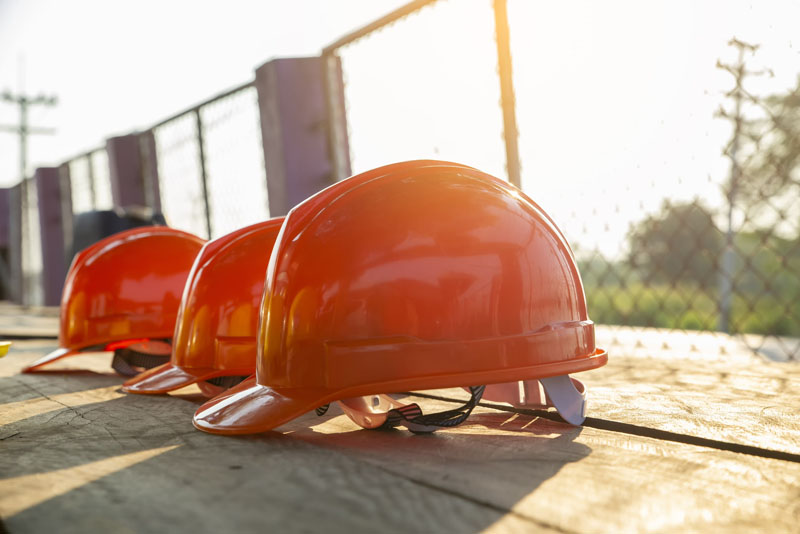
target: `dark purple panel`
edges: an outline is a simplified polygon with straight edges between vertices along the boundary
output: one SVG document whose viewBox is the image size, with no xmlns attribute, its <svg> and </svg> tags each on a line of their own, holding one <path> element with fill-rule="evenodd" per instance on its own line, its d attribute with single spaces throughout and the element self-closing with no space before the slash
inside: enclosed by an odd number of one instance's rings
<svg viewBox="0 0 800 534">
<path fill-rule="evenodd" d="M 114 206 L 122 207 L 133 206 L 146 206 L 139 141 L 137 133 L 122 136 L 109 138 L 106 142 L 108 157 L 112 196 Z"/>
<path fill-rule="evenodd" d="M 59 305 L 66 272 L 66 267 L 64 241 L 64 234 L 62 226 L 63 220 L 61 212 L 61 191 L 58 167 L 37 168 L 34 177 L 36 182 L 42 253 L 44 293 L 44 304 L 50 306 Z"/>
<path fill-rule="evenodd" d="M 270 208 L 270 216 L 284 215 L 294 206 L 333 183 L 333 168 L 328 137 L 324 66 L 322 57 L 286 58 L 272 60 L 257 69 L 255 82 L 258 92 Z"/>
</svg>

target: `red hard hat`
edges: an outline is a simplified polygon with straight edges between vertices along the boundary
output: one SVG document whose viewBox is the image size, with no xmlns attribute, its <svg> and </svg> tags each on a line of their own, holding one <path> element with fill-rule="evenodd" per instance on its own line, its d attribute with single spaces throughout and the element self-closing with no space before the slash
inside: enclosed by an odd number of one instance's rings
<svg viewBox="0 0 800 534">
<path fill-rule="evenodd" d="M 136 361 L 114 361 L 115 368 L 122 373 L 135 372 L 134 367 L 145 367 L 154 362 L 161 363 L 169 356 L 169 345 L 152 340 L 165 340 L 171 338 L 184 285 L 193 262 L 205 241 L 194 235 L 168 227 L 158 226 L 137 228 L 112 235 L 85 249 L 75 256 L 68 273 L 62 295 L 60 315 L 59 348 L 25 368 L 23 372 L 34 372 L 51 362 L 82 351 L 121 351 L 134 349 L 159 356 L 144 355 Z"/>
<path fill-rule="evenodd" d="M 436 161 L 414 161 L 383 167 L 337 183 L 294 208 L 286 219 L 269 261 L 261 313 L 256 375 L 200 407 L 193 420 L 196 427 L 209 432 L 233 434 L 267 431 L 330 401 L 384 393 L 542 379 L 553 403 L 571 404 L 583 411 L 582 392 L 575 389 L 567 374 L 605 365 L 607 354 L 595 346 L 594 326 L 588 317 L 582 283 L 573 254 L 562 233 L 538 205 L 509 184 L 466 166 Z"/>
<path fill-rule="evenodd" d="M 255 373 L 257 327 L 265 274 L 271 251 L 284 218 L 277 218 L 244 228 L 206 243 L 194 263 L 183 294 L 173 338 L 173 348 L 170 362 L 151 369 L 125 382 L 123 390 L 130 393 L 158 394 L 168 392 L 196 382 L 209 397 L 221 393 L 224 387 L 237 382 Z"/>
</svg>

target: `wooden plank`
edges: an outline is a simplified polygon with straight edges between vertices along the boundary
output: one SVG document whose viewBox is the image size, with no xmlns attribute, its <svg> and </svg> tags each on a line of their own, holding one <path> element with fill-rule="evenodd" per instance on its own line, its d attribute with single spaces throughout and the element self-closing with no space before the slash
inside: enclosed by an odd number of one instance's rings
<svg viewBox="0 0 800 534">
<path fill-rule="evenodd" d="M 588 392 L 588 426 L 652 435 L 647 429 L 800 455 L 800 418 L 797 413 L 800 402 L 800 362 L 770 363 L 754 357 L 745 362 L 728 362 L 715 358 L 693 358 L 631 357 L 611 355 L 608 365 L 598 369 L 574 375 L 586 384 Z M 466 400 L 470 394 L 456 389 L 423 392 L 431 395 L 457 400 Z M 626 428 L 622 425 L 634 425 L 642 428 Z M 608 422 L 622 423 L 615 426 Z"/>
<path fill-rule="evenodd" d="M 227 438 L 200 433 L 191 426 L 191 417 L 200 398 L 182 393 L 179 398 L 126 395 L 117 393 L 120 377 L 95 373 L 48 374 L 40 375 L 13 375 L 0 378 L 0 407 L 5 421 L 0 430 L 0 513 L 10 533 L 39 532 L 81 533 L 89 531 L 180 532 L 270 531 L 307 532 L 311 531 L 342 532 L 379 530 L 393 532 L 422 531 L 475 531 L 499 521 L 507 512 L 471 502 L 436 488 L 430 488 L 375 468 L 359 460 L 302 442 L 289 435 L 273 433 L 251 438 Z M 513 517 L 513 529 L 529 530 L 537 526 L 526 519 Z"/>
<path fill-rule="evenodd" d="M 7 338 L 46 338 L 50 337 L 54 338 L 58 336 L 58 308 L 36 308 L 33 313 L 26 313 L 24 308 L 4 302 L 0 302 L 0 340 Z"/>
<path fill-rule="evenodd" d="M 769 363 L 756 359 L 744 365 L 729 364 L 723 361 L 642 359 L 615 356 L 605 368 L 582 374 L 590 394 L 590 416 L 689 435 L 786 452 L 800 455 L 800 420 L 798 409 L 800 405 L 800 363 Z"/>
<path fill-rule="evenodd" d="M 578 428 L 541 418 L 504 413 L 481 407 L 465 425 L 429 436 L 415 436 L 402 431 L 362 432 L 343 416 L 306 428 L 310 418 L 286 426 L 296 438 L 358 457 L 388 471 L 432 487 L 442 487 L 454 493 L 535 521 L 539 525 L 568 532 L 728 531 L 743 532 L 757 529 L 771 532 L 796 531 L 800 504 L 800 464 L 586 428 Z M 426 412 L 453 406 L 428 399 L 419 399 Z M 492 527 L 504 526 L 502 519 Z"/>
<path fill-rule="evenodd" d="M 189 420 L 201 398 L 187 390 L 171 398 L 125 395 L 116 390 L 121 379 L 108 372 L 106 354 L 90 360 L 101 371 L 18 375 L 16 371 L 48 348 L 26 341 L 0 363 L 0 413 L 6 422 L 0 429 L 0 511 L 9 532 L 80 532 L 99 530 L 198 532 L 227 530 L 342 531 L 358 530 L 459 532 L 477 530 L 567 532 L 625 531 L 641 532 L 687 530 L 796 532 L 800 506 L 800 464 L 591 428 L 576 428 L 543 418 L 479 408 L 467 425 L 428 436 L 417 436 L 404 431 L 361 431 L 333 406 L 330 415 L 319 419 L 311 413 L 274 432 L 252 437 L 215 437 L 194 430 Z M 426 411 L 453 407 L 451 403 L 418 398 Z"/>
</svg>

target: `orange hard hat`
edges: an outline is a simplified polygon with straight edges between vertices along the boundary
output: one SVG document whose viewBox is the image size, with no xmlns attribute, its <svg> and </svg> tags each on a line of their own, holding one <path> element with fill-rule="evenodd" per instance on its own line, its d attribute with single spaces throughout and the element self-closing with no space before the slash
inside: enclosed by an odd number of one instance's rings
<svg viewBox="0 0 800 534">
<path fill-rule="evenodd" d="M 222 392 L 226 386 L 234 385 L 255 372 L 256 352 L 256 335 L 265 274 L 271 251 L 280 230 L 283 218 L 275 219 L 249 226 L 206 243 L 195 261 L 184 290 L 174 334 L 172 355 L 169 362 L 149 370 L 125 382 L 123 390 L 130 393 L 161 394 L 195 383 L 210 397 Z"/>
<path fill-rule="evenodd" d="M 23 372 L 34 372 L 53 361 L 84 351 L 115 351 L 113 366 L 120 374 L 135 374 L 139 369 L 161 364 L 169 357 L 170 346 L 164 341 L 171 338 L 184 285 L 194 260 L 205 241 L 197 236 L 172 228 L 157 226 L 138 228 L 118 233 L 99 241 L 76 255 L 69 269 L 62 295 L 60 315 L 59 348 L 25 368 Z"/>
<path fill-rule="evenodd" d="M 567 374 L 604 366 L 608 355 L 595 346 L 594 326 L 588 317 L 584 292 L 574 256 L 563 234 L 541 208 L 516 187 L 469 167 L 446 162 L 416 161 L 382 167 L 335 184 L 294 208 L 287 216 L 269 262 L 261 311 L 256 375 L 201 406 L 193 417 L 196 428 L 213 433 L 232 434 L 267 431 L 330 401 L 402 391 L 540 380 L 553 404 L 575 421 L 583 421 L 584 396 Z M 472 399 L 461 412 L 468 414 L 483 391 L 475 386 Z"/>
</svg>

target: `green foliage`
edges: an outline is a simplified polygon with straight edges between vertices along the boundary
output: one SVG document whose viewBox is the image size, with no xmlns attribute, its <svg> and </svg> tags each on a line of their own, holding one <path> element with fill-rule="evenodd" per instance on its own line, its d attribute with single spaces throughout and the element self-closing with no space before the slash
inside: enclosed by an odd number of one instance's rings
<svg viewBox="0 0 800 534">
<path fill-rule="evenodd" d="M 627 286 L 586 287 L 587 301 L 590 318 L 599 324 L 609 324 L 693 330 L 716 330 L 719 310 L 716 294 L 700 291 L 690 286 L 646 286 L 640 283 Z M 796 299 L 792 301 L 779 295 L 765 294 L 759 296 L 757 300 L 750 300 L 748 296 L 734 295 L 731 323 L 733 333 L 752 333 L 768 335 L 800 336 L 800 303 Z"/>
<path fill-rule="evenodd" d="M 590 316 L 596 323 L 635 326 L 712 330 L 716 328 L 717 308 L 715 300 L 709 295 L 688 286 L 649 286 L 639 282 L 623 286 L 618 285 L 594 286 L 586 286 L 587 304 Z"/>
<path fill-rule="evenodd" d="M 609 262 L 600 255 L 580 262 L 591 317 L 598 323 L 700 330 L 715 330 L 720 316 L 719 284 L 723 237 L 714 224 L 710 213 L 699 203 L 669 205 L 665 203 L 661 212 L 642 221 L 629 232 L 630 255 L 625 262 Z M 734 238 L 733 295 L 730 323 L 731 332 L 800 336 L 800 239 L 787 239 L 777 236 L 770 230 L 759 230 L 737 234 Z"/>
<path fill-rule="evenodd" d="M 800 184 L 800 76 L 798 78 L 796 87 L 786 93 L 773 95 L 760 100 L 761 105 L 767 112 L 766 119 L 743 123 L 744 131 L 743 137 L 752 147 L 753 155 L 741 163 L 742 176 L 737 186 L 738 200 L 750 207 L 766 202 L 777 196 L 787 194 L 798 194 L 796 189 Z"/>
<path fill-rule="evenodd" d="M 676 283 L 680 281 L 694 282 L 704 287 L 710 286 L 716 283 L 717 275 L 717 265 L 723 246 L 723 236 L 717 228 L 709 211 L 697 202 L 671 205 L 665 202 L 660 213 L 647 217 L 631 230 L 628 237 L 631 252 L 628 259 L 631 267 L 639 272 L 642 278 L 655 283 Z"/>
<path fill-rule="evenodd" d="M 630 277 L 626 280 L 605 275 L 603 284 L 593 271 L 601 265 L 601 260 L 591 262 L 582 262 L 581 266 L 590 317 L 597 323 L 696 330 L 716 330 L 720 311 L 718 292 L 714 286 L 701 286 L 695 282 L 653 283 L 645 279 Z M 793 256 L 762 244 L 758 253 L 745 260 L 738 258 L 739 269 L 735 278 L 731 317 L 731 333 L 753 333 L 767 335 L 800 336 L 800 253 L 797 246 L 793 247 Z M 604 263 L 603 271 L 614 270 L 616 265 L 622 273 L 629 269 L 624 263 Z M 756 239 L 750 235 L 743 237 L 744 241 Z"/>
</svg>

